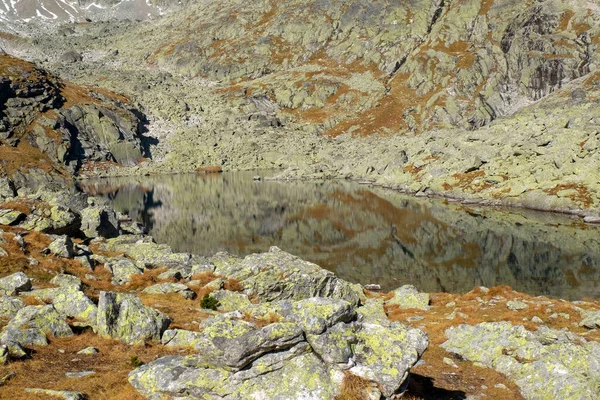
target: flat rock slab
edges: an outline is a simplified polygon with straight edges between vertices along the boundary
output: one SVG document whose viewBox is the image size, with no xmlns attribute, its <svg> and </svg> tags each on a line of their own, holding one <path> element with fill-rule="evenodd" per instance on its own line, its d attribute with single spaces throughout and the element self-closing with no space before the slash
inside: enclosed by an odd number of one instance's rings
<svg viewBox="0 0 600 400">
<path fill-rule="evenodd" d="M 474 326 L 462 325 L 446 330 L 447 341 L 441 345 L 446 350 L 460 355 L 470 361 L 480 363 L 505 375 L 518 385 L 524 397 L 528 399 L 598 399 L 600 384 L 600 344 L 586 340 L 569 332 L 553 330 L 543 326 L 534 332 L 527 331 L 522 325 L 513 325 L 508 322 L 495 322 L 493 323 L 481 323 Z"/>
</svg>

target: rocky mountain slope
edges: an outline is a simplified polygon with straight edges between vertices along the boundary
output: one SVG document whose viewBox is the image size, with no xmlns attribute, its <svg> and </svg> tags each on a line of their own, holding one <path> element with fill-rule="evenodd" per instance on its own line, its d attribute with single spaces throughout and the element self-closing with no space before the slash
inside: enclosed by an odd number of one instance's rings
<svg viewBox="0 0 600 400">
<path fill-rule="evenodd" d="M 75 85 L 65 82 L 32 64 L 5 54 L 0 54 L 0 162 L 3 178 L 8 178 L 15 191 L 22 188 L 33 190 L 44 184 L 59 184 L 89 167 L 91 163 L 105 163 L 116 162 L 126 165 L 135 165 L 143 155 L 141 136 L 143 126 L 142 115 L 123 97 L 108 91 Z"/>
<path fill-rule="evenodd" d="M 120 22 L 60 25 L 54 34 L 4 38 L 3 46 L 24 58 L 38 60 L 42 65 L 79 84 L 95 84 L 126 94 L 142 104 L 150 122 L 149 128 L 158 145 L 151 150 L 154 161 L 129 170 L 112 170 L 110 174 L 190 171 L 210 164 L 226 169 L 287 168 L 279 178 L 346 178 L 362 180 L 410 192 L 576 213 L 589 217 L 599 214 L 600 199 L 597 175 L 598 87 L 599 28 L 597 3 L 561 0 L 535 1 L 457 1 L 371 2 L 295 1 L 282 6 L 268 0 L 248 4 L 240 1 L 190 3 L 182 9 L 149 23 Z"/>
</svg>

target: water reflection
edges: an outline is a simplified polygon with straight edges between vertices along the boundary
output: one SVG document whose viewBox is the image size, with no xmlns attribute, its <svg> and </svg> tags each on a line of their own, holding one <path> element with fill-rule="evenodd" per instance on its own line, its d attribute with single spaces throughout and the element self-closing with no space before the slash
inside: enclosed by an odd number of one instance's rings
<svg viewBox="0 0 600 400">
<path fill-rule="evenodd" d="M 598 228 L 584 225 L 562 216 L 516 210 L 473 209 L 436 200 L 410 198 L 394 192 L 369 188 L 346 182 L 254 182 L 250 173 L 229 173 L 218 175 L 184 175 L 87 181 L 80 185 L 84 191 L 109 197 L 117 209 L 144 223 L 158 242 L 167 243 L 176 250 L 206 255 L 225 250 L 240 255 L 264 251 L 273 245 L 330 269 L 348 281 L 380 284 L 387 290 L 409 282 L 424 291 L 465 292 L 478 285 L 491 286 L 505 284 L 523 292 L 575 299 L 600 296 L 600 247 Z"/>
</svg>

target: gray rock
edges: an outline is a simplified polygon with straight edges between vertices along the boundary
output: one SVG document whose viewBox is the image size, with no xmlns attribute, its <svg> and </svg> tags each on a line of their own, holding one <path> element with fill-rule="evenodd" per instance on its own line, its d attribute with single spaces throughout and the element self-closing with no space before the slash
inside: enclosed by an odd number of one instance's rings
<svg viewBox="0 0 600 400">
<path fill-rule="evenodd" d="M 49 396 L 59 398 L 65 400 L 84 400 L 88 398 L 84 393 L 71 391 L 54 390 L 33 388 L 25 388 L 25 392 L 35 394 Z"/>
<path fill-rule="evenodd" d="M 290 310 L 285 309 L 281 312 L 285 319 L 299 324 L 307 334 L 320 334 L 328 328 L 340 322 L 349 322 L 355 318 L 356 313 L 351 304 L 346 301 L 338 299 L 324 298 L 315 297 L 293 303 Z"/>
<path fill-rule="evenodd" d="M 17 195 L 15 187 L 13 182 L 10 180 L 6 178 L 0 178 L 0 200 L 3 200 L 14 197 Z"/>
<path fill-rule="evenodd" d="M 83 371 L 79 372 L 66 372 L 65 374 L 67 378 L 81 378 L 92 375 L 96 373 L 95 371 Z"/>
<path fill-rule="evenodd" d="M 405 285 L 393 291 L 394 295 L 391 299 L 386 302 L 387 305 L 397 305 L 403 309 L 411 309 L 411 308 L 424 310 L 428 310 L 430 298 L 428 293 L 420 293 L 414 286 L 410 285 Z"/>
<path fill-rule="evenodd" d="M 508 309 L 513 311 L 517 311 L 527 309 L 529 306 L 525 303 L 521 301 L 517 300 L 513 300 L 515 301 L 508 301 L 506 304 Z"/>
<path fill-rule="evenodd" d="M 179 329 L 169 329 L 164 332 L 162 336 L 161 343 L 166 346 L 173 347 L 187 347 L 196 348 L 199 342 L 203 341 L 204 334 L 200 332 L 191 331 Z"/>
<path fill-rule="evenodd" d="M 6 225 L 8 226 L 17 224 L 26 217 L 26 215 L 19 211 L 13 210 L 7 209 L 9 210 L 0 210 L 0 225 Z"/>
<path fill-rule="evenodd" d="M 98 350 L 94 347 L 88 347 L 86 348 L 81 350 L 76 353 L 79 355 L 94 355 L 98 353 Z"/>
<path fill-rule="evenodd" d="M 463 325 L 447 329 L 446 334 L 448 340 L 441 346 L 448 351 L 456 353 L 470 361 L 477 362 L 494 369 L 505 375 L 518 385 L 524 397 L 528 399 L 560 398 L 565 399 L 596 399 L 600 382 L 600 344 L 588 341 L 568 332 L 553 330 L 542 326 L 534 333 L 528 331 L 521 325 L 514 326 L 508 322 L 480 323 L 475 326 Z"/>
<path fill-rule="evenodd" d="M 334 365 L 339 364 L 344 366 L 347 365 L 353 355 L 352 346 L 357 343 L 356 326 L 340 322 L 327 329 L 324 333 L 317 335 L 306 334 L 307 340 L 311 347 L 326 363 Z"/>
<path fill-rule="evenodd" d="M 113 277 L 112 282 L 117 285 L 121 285 L 126 284 L 130 282 L 133 275 L 138 275 L 143 274 L 143 269 L 135 262 L 131 260 L 123 258 L 112 258 L 108 259 L 104 266 L 107 269 L 112 273 Z"/>
<path fill-rule="evenodd" d="M 22 272 L 18 272 L 11 275 L 1 278 L 0 279 L 0 294 L 11 296 L 23 292 L 31 290 L 32 285 L 30 279 Z"/>
<path fill-rule="evenodd" d="M 69 236 L 64 235 L 57 238 L 48 246 L 48 250 L 53 254 L 60 257 L 67 258 L 71 258 L 75 255 L 74 246 L 73 242 Z"/>
<path fill-rule="evenodd" d="M 51 304 L 43 306 L 28 306 L 20 310 L 16 315 L 6 326 L 2 331 L 0 338 L 0 343 L 5 343 L 13 341 L 25 346 L 30 345 L 47 345 L 47 340 L 46 335 L 49 334 L 55 337 L 66 337 L 74 335 L 71 329 Z"/>
<path fill-rule="evenodd" d="M 175 293 L 180 295 L 186 299 L 192 299 L 196 297 L 195 293 L 185 285 L 180 283 L 163 283 L 154 285 L 148 287 L 143 290 L 144 293 L 153 294 L 160 294 Z"/>
<path fill-rule="evenodd" d="M 2 295 L 0 298 L 0 318 L 4 318 L 11 319 L 16 315 L 19 310 L 25 307 L 25 304 L 22 299 L 15 297 Z"/>
<path fill-rule="evenodd" d="M 231 311 L 240 310 L 252 304 L 246 294 L 228 291 L 226 290 L 218 290 L 210 294 L 212 297 L 216 299 L 219 303 L 218 309 L 221 311 Z"/>
<path fill-rule="evenodd" d="M 387 325 L 389 322 L 386 314 L 384 308 L 384 303 L 383 299 L 379 298 L 371 298 L 366 300 L 362 306 L 356 309 L 357 317 L 358 321 L 368 323 L 374 323 L 382 325 Z"/>
<path fill-rule="evenodd" d="M 76 63 L 82 61 L 83 59 L 82 55 L 75 51 L 67 51 L 61 55 L 59 59 L 61 62 L 68 63 Z"/>
<path fill-rule="evenodd" d="M 71 290 L 77 291 L 82 290 L 82 284 L 81 280 L 77 277 L 72 275 L 64 274 L 59 274 L 53 278 L 50 282 L 51 284 L 62 287 L 67 288 Z"/>
<path fill-rule="evenodd" d="M 170 319 L 163 314 L 153 309 L 142 304 L 141 300 L 134 295 L 128 294 L 109 292 L 101 292 L 98 307 L 98 316 L 97 321 L 98 335 L 118 339 L 128 344 L 143 344 L 147 339 L 159 343 L 163 333 L 168 327 L 170 323 Z"/>
<path fill-rule="evenodd" d="M 85 236 L 89 238 L 94 238 L 98 237 L 111 238 L 115 237 L 119 235 L 119 223 L 114 211 L 103 207 L 89 207 L 81 210 L 81 229 Z"/>
<path fill-rule="evenodd" d="M 354 347 L 354 356 L 356 365 L 350 369 L 352 373 L 362 378 L 376 382 L 380 387 L 383 395 L 390 398 L 401 386 L 408 375 L 409 370 L 418 360 L 429 344 L 427 335 L 422 331 L 415 329 L 411 329 L 397 323 L 387 327 L 379 325 L 365 323 L 356 335 L 357 343 Z"/>
<path fill-rule="evenodd" d="M 269 252 L 260 254 L 252 254 L 240 260 L 222 255 L 213 257 L 212 261 L 215 265 L 215 271 L 218 275 L 236 279 L 242 283 L 248 294 L 253 293 L 257 295 L 259 299 L 266 301 L 273 301 L 285 299 L 300 300 L 318 296 L 336 298 L 345 300 L 354 305 L 358 305 L 363 297 L 362 287 L 348 283 L 336 277 L 332 272 L 325 270 L 314 264 L 282 251 L 276 247 L 272 247 Z"/>
<path fill-rule="evenodd" d="M 582 314 L 582 320 L 579 325 L 585 327 L 589 329 L 596 329 L 600 328 L 600 311 L 591 312 L 587 311 L 588 312 L 584 311 L 580 314 Z"/>
</svg>

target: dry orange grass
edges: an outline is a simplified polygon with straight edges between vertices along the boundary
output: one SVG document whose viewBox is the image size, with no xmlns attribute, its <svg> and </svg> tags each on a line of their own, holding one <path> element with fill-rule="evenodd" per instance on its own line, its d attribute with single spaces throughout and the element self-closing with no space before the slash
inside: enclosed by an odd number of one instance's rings
<svg viewBox="0 0 600 400">
<path fill-rule="evenodd" d="M 0 388 L 0 398 L 7 398 L 19 400 L 30 399 L 49 399 L 45 396 L 36 396 L 25 392 L 24 388 L 37 388 L 79 391 L 87 394 L 90 399 L 104 399 L 137 400 L 142 398 L 128 382 L 127 375 L 135 368 L 131 363 L 131 358 L 136 355 L 142 362 L 147 363 L 158 357 L 171 354 L 186 354 L 183 350 L 164 347 L 160 345 L 130 346 L 114 340 L 102 338 L 92 333 L 85 333 L 69 338 L 53 338 L 49 346 L 33 348 L 33 355 L 31 360 L 13 362 L 6 366 L 0 366 L 0 377 L 14 371 L 17 375 Z M 74 379 L 65 377 L 65 372 L 78 372 L 92 369 L 96 374 L 84 378 Z M 93 355 L 76 355 L 77 352 L 89 346 L 97 348 L 100 353 Z"/>
<path fill-rule="evenodd" d="M 355 375 L 347 371 L 344 374 L 344 378 L 342 382 L 341 393 L 333 399 L 336 400 L 363 400 L 367 398 L 368 390 L 373 387 L 374 383 L 370 381 Z"/>
</svg>

